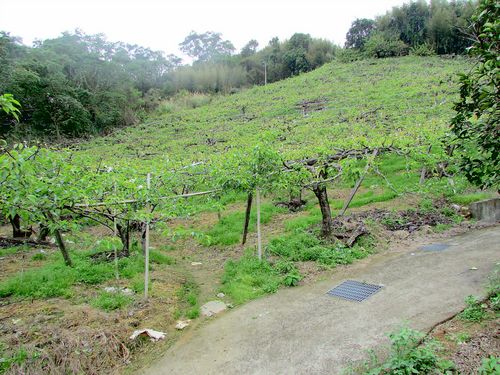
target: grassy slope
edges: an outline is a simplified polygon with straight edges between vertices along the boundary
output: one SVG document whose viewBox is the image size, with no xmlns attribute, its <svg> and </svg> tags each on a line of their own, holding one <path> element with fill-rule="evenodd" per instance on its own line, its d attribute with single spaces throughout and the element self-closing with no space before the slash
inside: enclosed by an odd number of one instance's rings
<svg viewBox="0 0 500 375">
<path fill-rule="evenodd" d="M 334 62 L 312 72 L 266 86 L 256 87 L 231 96 L 217 98 L 210 104 L 199 108 L 185 110 L 153 119 L 147 123 L 118 131 L 110 136 L 96 139 L 79 147 L 82 151 L 110 162 L 126 157 L 128 163 L 140 159 L 145 168 L 149 159 L 206 160 L 213 154 L 223 152 L 230 147 L 249 145 L 259 140 L 266 133 L 271 133 L 279 148 L 291 156 L 297 153 L 311 153 L 323 144 L 348 139 L 359 125 L 370 123 L 376 130 L 420 127 L 431 129 L 434 134 L 443 134 L 452 113 L 451 107 L 457 89 L 456 74 L 466 69 L 468 63 L 462 59 L 405 57 L 394 59 L 368 60 L 345 64 Z M 302 100 L 325 100 L 324 109 L 304 116 L 300 107 Z M 214 145 L 208 145 L 210 138 L 219 141 Z"/>
</svg>

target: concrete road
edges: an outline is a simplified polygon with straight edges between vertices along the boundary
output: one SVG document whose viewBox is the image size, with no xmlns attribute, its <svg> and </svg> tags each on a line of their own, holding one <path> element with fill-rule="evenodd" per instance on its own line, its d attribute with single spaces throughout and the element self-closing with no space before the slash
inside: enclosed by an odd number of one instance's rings
<svg viewBox="0 0 500 375">
<path fill-rule="evenodd" d="M 417 244 L 410 248 L 373 256 L 337 272 L 328 280 L 307 286 L 281 290 L 275 294 L 249 303 L 226 313 L 198 329 L 193 330 L 178 342 L 156 363 L 143 372 L 150 375 L 173 374 L 337 374 L 352 361 L 364 358 L 367 350 L 387 341 L 386 334 L 406 323 L 414 329 L 426 330 L 464 308 L 464 296 L 484 294 L 488 275 L 500 258 L 500 227 L 496 227 L 472 232 L 442 241 L 451 246 L 441 251 L 424 251 Z M 384 285 L 379 292 L 363 302 L 351 302 L 327 295 L 328 290 L 347 279 Z"/>
</svg>

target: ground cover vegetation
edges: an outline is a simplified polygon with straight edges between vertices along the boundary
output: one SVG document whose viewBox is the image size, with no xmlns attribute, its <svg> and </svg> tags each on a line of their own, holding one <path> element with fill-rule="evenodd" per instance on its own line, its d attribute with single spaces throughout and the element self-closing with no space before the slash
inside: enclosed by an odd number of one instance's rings
<svg viewBox="0 0 500 375">
<path fill-rule="evenodd" d="M 237 94 L 213 98 L 199 105 L 185 104 L 150 117 L 144 123 L 62 149 L 30 144 L 4 144 L 0 162 L 0 209 L 12 227 L 12 234 L 38 238 L 22 241 L 23 247 L 7 241 L 1 254 L 10 261 L 0 264 L 0 295 L 5 317 L 2 357 L 5 371 L 50 371 L 55 366 L 67 372 L 87 372 L 91 365 L 103 372 L 128 362 L 130 354 L 141 348 L 125 340 L 129 330 L 147 322 L 171 332 L 174 319 L 196 319 L 202 303 L 222 291 L 235 306 L 284 286 L 296 286 L 307 274 L 302 271 L 308 265 L 323 269 L 349 264 L 378 250 L 377 230 L 400 231 L 407 235 L 427 226 L 441 230 L 464 219 L 461 205 L 495 194 L 490 189 L 478 192 L 462 173 L 456 159 L 462 155 L 450 153 L 446 143 L 453 104 L 459 97 L 456 75 L 471 68 L 470 59 L 432 56 L 408 56 L 391 59 L 371 59 L 348 62 L 334 61 L 308 73 L 262 87 L 254 87 Z M 48 329 L 62 317 L 90 315 L 94 327 L 104 323 L 101 337 L 91 328 L 81 334 L 85 340 L 69 340 L 67 360 L 61 361 L 57 339 L 40 343 L 37 335 L 16 336 L 11 333 L 19 329 L 30 331 L 35 322 L 15 320 L 16 312 L 28 310 L 30 302 L 47 310 L 43 317 L 49 324 L 36 330 Z M 191 35 L 185 42 L 186 51 L 206 62 L 212 58 L 192 40 L 203 36 L 221 55 L 232 47 L 218 35 Z M 148 301 L 140 297 L 146 286 L 143 273 L 147 256 L 152 264 Z M 111 342 L 90 351 L 85 341 Z M 71 352 L 85 350 L 88 355 L 83 361 Z M 197 257 L 214 267 L 204 271 Z M 152 228 L 152 247 L 147 246 L 149 228 Z M 60 304 L 66 310 L 57 310 L 54 305 Z"/>
</svg>

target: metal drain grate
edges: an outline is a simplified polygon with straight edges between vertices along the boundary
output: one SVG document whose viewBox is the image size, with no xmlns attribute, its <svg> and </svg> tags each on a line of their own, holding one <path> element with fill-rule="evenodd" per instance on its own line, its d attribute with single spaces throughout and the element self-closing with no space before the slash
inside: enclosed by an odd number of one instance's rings
<svg viewBox="0 0 500 375">
<path fill-rule="evenodd" d="M 450 245 L 448 244 L 440 243 L 437 243 L 433 244 L 427 245 L 420 247 L 421 250 L 428 251 L 442 251 L 450 247 Z"/>
<path fill-rule="evenodd" d="M 351 280 L 348 280 L 330 290 L 327 294 L 332 296 L 336 296 L 347 300 L 360 302 L 366 299 L 377 292 L 383 287 L 379 285 L 369 284 Z"/>
</svg>

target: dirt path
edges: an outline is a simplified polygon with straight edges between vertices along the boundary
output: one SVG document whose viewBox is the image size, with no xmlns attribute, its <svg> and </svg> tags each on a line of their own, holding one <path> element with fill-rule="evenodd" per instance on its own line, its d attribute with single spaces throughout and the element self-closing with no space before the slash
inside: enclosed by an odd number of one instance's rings
<svg viewBox="0 0 500 375">
<path fill-rule="evenodd" d="M 252 302 L 229 312 L 191 332 L 173 346 L 159 361 L 142 373 L 150 375 L 175 374 L 337 374 L 352 361 L 364 358 L 367 350 L 387 341 L 385 334 L 406 322 L 414 329 L 425 330 L 462 309 L 464 297 L 471 294 L 480 295 L 484 293 L 487 276 L 500 259 L 500 226 L 476 231 L 442 241 L 450 247 L 440 251 L 425 251 L 417 245 L 403 250 L 376 255 L 334 274 L 332 278 L 309 286 L 282 290 L 275 294 Z M 326 295 L 327 291 L 346 279 L 350 279 L 384 285 L 381 291 L 361 303 L 347 301 Z"/>
</svg>

